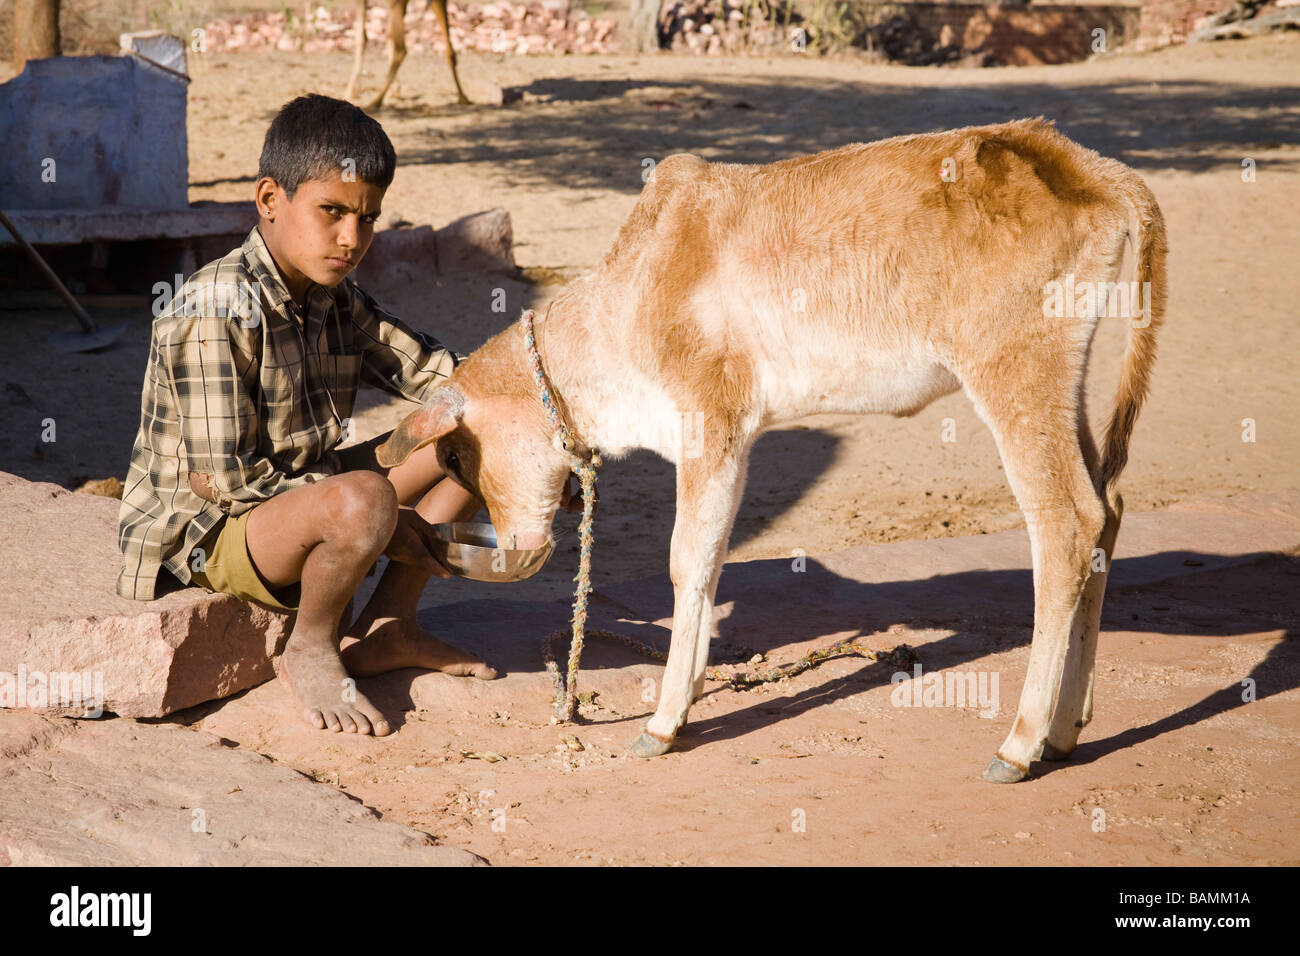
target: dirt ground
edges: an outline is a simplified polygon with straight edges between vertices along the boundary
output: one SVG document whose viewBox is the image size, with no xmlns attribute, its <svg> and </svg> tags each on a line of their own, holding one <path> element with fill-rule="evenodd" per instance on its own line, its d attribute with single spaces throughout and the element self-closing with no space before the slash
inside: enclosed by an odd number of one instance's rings
<svg viewBox="0 0 1300 956">
<path fill-rule="evenodd" d="M 854 59 L 699 59 L 671 56 L 564 58 L 463 57 L 461 71 L 471 97 L 486 98 L 496 87 L 524 87 L 524 101 L 509 107 L 454 107 L 443 66 L 425 54 L 403 66 L 401 95 L 378 116 L 399 150 L 399 170 L 382 218 L 435 224 L 498 205 L 511 211 L 522 278 L 460 275 L 374 292 L 392 310 L 461 351 L 470 351 L 529 307 L 543 307 L 564 281 L 596 263 L 638 197 L 644 161 L 687 150 L 711 160 L 758 163 L 864 140 L 1044 114 L 1077 140 L 1138 168 L 1156 193 L 1169 226 L 1170 301 L 1151 395 L 1136 429 L 1123 488 L 1129 511 L 1156 509 L 1195 496 L 1278 492 L 1297 486 L 1300 446 L 1296 431 L 1299 278 L 1295 266 L 1300 184 L 1300 36 L 1284 35 L 1043 68 L 952 70 L 866 65 Z M 871 849 L 908 810 L 908 794 L 959 786 L 951 758 L 989 751 L 989 733 L 961 733 L 931 717 L 924 738 L 889 746 L 928 748 L 923 773 L 894 776 L 884 748 L 829 762 L 781 760 L 778 729 L 721 753 L 700 746 L 670 764 L 566 758 L 544 748 L 526 761 L 501 764 L 519 788 L 554 797 L 507 850 L 472 794 L 486 789 L 483 764 L 461 758 L 457 741 L 482 729 L 472 721 L 447 729 L 444 752 L 415 754 L 400 733 L 357 759 L 356 742 L 283 741 L 284 729 L 244 727 L 240 743 L 259 750 L 259 738 L 282 759 L 398 818 L 502 862 L 989 862 L 977 853 L 916 852 L 915 841 L 889 836 L 880 857 Z M 989 433 L 960 394 L 942 399 L 909 420 L 819 415 L 760 439 L 730 549 L 729 561 L 835 552 L 859 544 L 972 535 L 1023 526 Z M 41 344 L 48 333 L 72 325 L 61 312 L 6 313 L 8 347 L 0 365 L 10 413 L 0 420 L 0 468 L 37 481 L 124 475 L 136 426 L 150 315 L 138 310 L 99 315 L 132 323 L 129 338 L 110 352 L 57 359 Z M 347 55 L 211 56 L 194 64 L 189 106 L 191 200 L 248 199 L 265 127 L 281 103 L 308 90 L 340 95 L 351 62 Z M 1229 836 L 1198 837 L 1194 809 L 1223 797 L 1186 791 L 1149 843 L 1089 844 L 1062 857 L 1032 828 L 973 812 L 967 820 L 921 821 L 936 832 L 974 826 L 979 841 L 1013 846 L 998 862 L 1297 862 L 1293 816 L 1271 847 L 1235 848 Z M 597 587 L 665 570 L 672 522 L 673 469 L 648 453 L 638 453 L 603 470 L 595 565 Z M 819 841 L 814 855 L 788 842 L 790 809 L 763 848 L 729 852 L 772 811 L 767 798 L 794 785 L 870 805 L 882 777 L 893 777 L 894 797 L 870 812 L 873 824 L 853 839 Z M 663 794 L 658 815 L 636 821 L 615 853 L 597 838 L 569 839 L 581 822 L 644 787 Z M 1088 400 L 1095 422 L 1110 403 L 1124 342 L 1120 323 L 1102 324 L 1093 349 Z M 575 563 L 553 562 L 541 576 L 511 589 L 511 599 L 563 599 Z M 1013 788 L 1025 817 L 1084 812 L 1050 786 Z M 412 406 L 363 397 L 359 438 L 391 428 Z M 425 624 L 436 629 L 438 604 L 484 596 L 485 585 L 432 582 L 426 596 Z M 832 709 L 801 711 L 799 731 L 824 754 L 836 754 Z M 1128 783 L 1153 801 L 1161 772 L 1178 780 L 1191 751 Z M 1212 681 L 1215 664 L 1192 653 L 1177 665 L 1192 677 Z M 660 832 L 695 832 L 690 849 L 655 849 Z M 41 446 L 38 421 L 49 415 L 59 422 L 56 446 Z M 492 747 L 537 746 L 538 727 L 526 738 L 493 739 Z M 1120 709 L 1105 716 L 1115 734 L 1136 714 Z M 562 515 L 556 522 L 572 550 L 576 520 Z M 723 692 L 708 714 L 743 707 Z M 620 748 L 629 725 L 610 730 L 607 750 Z M 507 312 L 490 309 L 496 287 L 507 290 Z M 1282 636 L 1261 627 L 1260 654 Z M 1170 646 L 1143 650 L 1170 663 Z M 943 441 L 945 420 L 955 423 L 956 441 Z M 1244 160 L 1252 161 L 1254 181 L 1242 181 Z M 765 746 L 775 758 L 749 762 Z"/>
</svg>

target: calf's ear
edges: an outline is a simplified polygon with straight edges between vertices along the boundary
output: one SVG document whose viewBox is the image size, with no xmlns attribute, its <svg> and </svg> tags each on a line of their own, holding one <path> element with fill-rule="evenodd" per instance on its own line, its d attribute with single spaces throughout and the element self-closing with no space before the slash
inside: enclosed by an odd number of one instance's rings
<svg viewBox="0 0 1300 956">
<path fill-rule="evenodd" d="M 381 467 L 392 468 L 402 464 L 415 451 L 449 433 L 457 427 L 464 409 L 464 395 L 454 387 L 440 387 L 433 392 L 424 407 L 406 417 L 382 444 L 376 448 L 376 460 Z"/>
</svg>

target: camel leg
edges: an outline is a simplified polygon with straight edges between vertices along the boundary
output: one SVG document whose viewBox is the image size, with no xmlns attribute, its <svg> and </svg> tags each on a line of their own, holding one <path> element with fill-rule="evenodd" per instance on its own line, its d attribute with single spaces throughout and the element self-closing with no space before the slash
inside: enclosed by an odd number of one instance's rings
<svg viewBox="0 0 1300 956">
<path fill-rule="evenodd" d="M 446 4 L 446 0 L 431 0 L 435 15 L 441 26 L 446 42 L 446 58 L 458 96 L 458 103 L 462 105 L 468 105 L 472 103 L 465 94 L 459 80 L 456 63 L 456 57 L 453 47 L 450 32 Z"/>
<path fill-rule="evenodd" d="M 359 86 L 363 63 L 366 40 L 365 20 L 366 0 L 358 0 L 358 15 L 354 64 L 353 70 L 345 92 L 345 98 L 350 101 L 354 99 Z"/>
<path fill-rule="evenodd" d="M 405 28 L 404 19 L 408 0 L 389 0 L 389 27 L 388 32 L 389 64 L 386 78 L 377 96 L 368 104 L 367 109 L 375 110 L 381 107 L 384 99 L 395 80 L 398 70 L 406 55 Z"/>
</svg>

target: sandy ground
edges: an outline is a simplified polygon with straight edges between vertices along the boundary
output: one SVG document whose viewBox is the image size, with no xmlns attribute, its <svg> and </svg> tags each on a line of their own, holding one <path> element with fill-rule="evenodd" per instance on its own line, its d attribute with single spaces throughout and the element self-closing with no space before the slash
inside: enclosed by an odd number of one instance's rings
<svg viewBox="0 0 1300 956">
<path fill-rule="evenodd" d="M 899 706 L 896 662 L 843 655 L 792 678 L 741 690 L 710 681 L 670 754 L 647 762 L 624 750 L 650 713 L 661 667 L 620 646 L 589 640 L 579 687 L 598 696 L 573 726 L 551 725 L 549 681 L 539 668 L 539 636 L 567 621 L 565 604 L 515 601 L 513 591 L 426 610 L 425 621 L 499 667 L 503 677 L 488 683 L 404 670 L 363 684 L 363 690 L 401 725 L 383 740 L 321 734 L 299 726 L 279 680 L 170 718 L 269 756 L 348 793 L 394 820 L 499 863 L 603 864 L 1251 865 L 1300 863 L 1295 817 L 1300 769 L 1293 760 L 1300 717 L 1300 611 L 1294 602 L 1300 559 L 1265 552 L 1300 545 L 1300 497 L 1292 493 L 1280 517 L 1270 496 L 1258 512 L 1201 501 L 1125 518 L 1102 622 L 1096 716 L 1068 763 L 1034 763 L 1030 782 L 997 788 L 977 778 L 1013 714 L 1028 660 L 1031 582 L 1024 532 L 876 545 L 813 558 L 800 574 L 784 558 L 731 565 L 721 578 L 714 654 L 728 661 L 762 652 L 773 665 L 850 637 L 881 653 L 909 644 L 925 673 L 974 674 L 998 691 L 987 707 Z M 634 613 L 597 601 L 592 623 L 667 648 L 672 590 L 662 576 L 610 587 L 606 596 Z M 1256 699 L 1241 697 L 1248 678 Z"/>
<path fill-rule="evenodd" d="M 1295 263 L 1300 165 L 1300 36 L 1280 36 L 1057 67 L 974 71 L 869 66 L 852 59 L 508 58 L 465 56 L 462 71 L 471 95 L 485 96 L 493 84 L 526 88 L 526 102 L 510 107 L 453 107 L 442 66 L 427 56 L 407 60 L 400 97 L 379 116 L 398 149 L 400 165 L 383 218 L 437 224 L 499 204 L 511 211 L 524 278 L 456 277 L 373 292 L 394 311 L 464 352 L 474 348 L 529 306 L 544 306 L 559 284 L 597 261 L 638 196 L 644 160 L 687 150 L 717 161 L 762 162 L 879 137 L 1045 114 L 1073 138 L 1137 167 L 1159 198 L 1170 232 L 1170 304 L 1151 396 L 1137 427 L 1123 489 L 1130 511 L 1161 507 L 1194 496 L 1278 492 L 1296 485 L 1300 448 L 1295 432 L 1298 279 Z M 826 553 L 869 542 L 970 535 L 1022 526 L 989 433 L 960 394 L 904 420 L 822 415 L 766 435 L 757 444 L 729 561 Z M 753 815 L 778 780 L 698 750 L 671 766 L 625 763 L 579 784 L 541 756 L 521 771 L 535 792 L 565 791 L 543 841 L 490 855 L 498 861 L 725 862 L 727 828 Z M 150 316 L 139 310 L 100 315 L 132 322 L 129 338 L 108 352 L 61 359 L 42 346 L 47 333 L 72 325 L 61 312 L 9 313 L 0 375 L 9 412 L 0 423 L 0 469 L 67 485 L 84 476 L 124 475 L 137 419 Z M 340 94 L 350 64 L 347 55 L 212 57 L 195 65 L 189 115 L 191 199 L 248 199 L 264 129 L 280 103 L 304 91 Z M 672 519 L 672 467 L 646 452 L 609 464 L 602 475 L 595 569 L 597 586 L 665 570 Z M 586 799 L 606 801 L 641 785 L 679 794 L 664 818 L 639 821 L 625 853 L 606 853 L 562 839 Z M 422 805 L 384 789 L 371 805 L 481 852 L 491 851 L 487 812 L 472 801 L 481 781 L 460 781 L 445 800 Z M 843 781 L 796 761 L 788 772 L 847 795 L 877 765 L 896 781 L 899 808 L 913 786 L 945 786 L 946 730 L 936 723 L 925 746 L 938 747 L 921 779 L 879 763 L 884 751 L 858 755 Z M 1088 380 L 1094 421 L 1110 402 L 1123 343 L 1123 328 L 1102 323 Z M 355 770 L 352 744 L 308 743 L 311 767 L 283 747 L 280 757 L 330 782 Z M 1179 857 L 1095 846 L 1068 861 L 1043 846 L 1000 862 L 1155 862 Z M 367 773 L 388 782 L 416 759 L 400 734 L 366 756 Z M 574 565 L 553 561 L 544 573 L 510 592 L 509 599 L 563 598 Z M 361 438 L 390 428 L 412 407 L 369 397 L 360 418 Z M 709 850 L 679 855 L 652 850 L 657 831 L 696 828 Z M 484 596 L 484 585 L 432 583 L 425 606 Z M 1229 863 L 1233 852 L 1192 830 L 1186 858 Z M 710 780 L 745 797 L 707 810 L 694 797 Z M 750 862 L 819 862 L 776 841 Z M 1296 861 L 1292 833 L 1254 859 Z M 813 706 L 799 716 L 810 741 L 829 732 Z M 735 760 L 778 739 L 737 737 Z M 1192 654 L 1180 667 L 1207 680 L 1215 665 Z M 48 415 L 58 421 L 58 442 L 42 446 L 39 421 Z M 446 755 L 477 724 L 447 729 Z M 1153 798 L 1158 770 L 1129 784 Z M 1018 802 L 1051 801 L 1044 790 L 1019 788 Z M 845 861 L 871 862 L 865 834 Z M 491 312 L 493 289 L 507 290 L 507 313 Z M 1166 753 L 1174 777 L 1190 754 Z M 944 419 L 955 421 L 956 442 L 942 442 Z M 1133 713 L 1107 713 L 1114 734 Z M 1242 160 L 1254 160 L 1256 180 L 1243 183 Z M 1243 441 L 1245 419 L 1253 420 L 1256 441 Z M 879 816 L 870 833 L 887 832 L 892 821 Z M 1260 627 L 1262 647 L 1282 637 Z M 577 522 L 561 515 L 556 527 L 570 532 Z M 1168 645 L 1138 654 L 1173 655 Z M 1210 799 L 1188 791 L 1179 801 Z"/>
</svg>

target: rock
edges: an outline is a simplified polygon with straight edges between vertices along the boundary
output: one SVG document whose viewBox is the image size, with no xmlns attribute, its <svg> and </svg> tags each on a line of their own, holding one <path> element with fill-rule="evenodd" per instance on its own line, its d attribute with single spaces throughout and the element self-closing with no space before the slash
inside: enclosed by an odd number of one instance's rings
<svg viewBox="0 0 1300 956">
<path fill-rule="evenodd" d="M 0 711 L 0 770 L 7 784 L 0 791 L 0 865 L 123 866 L 227 865 L 468 866 L 487 862 L 464 850 L 438 844 L 428 833 L 381 820 L 378 813 L 348 795 L 256 753 L 230 747 L 223 738 L 173 725 L 148 725 L 122 719 L 89 723 Z"/>
<path fill-rule="evenodd" d="M 503 207 L 464 217 L 437 231 L 437 261 L 440 272 L 451 272 L 479 270 L 492 271 L 512 271 L 516 268 L 513 256 L 513 235 L 510 215 Z"/>
<path fill-rule="evenodd" d="M 157 717 L 209 700 L 225 697 L 273 678 L 271 659 L 288 637 L 292 617 L 197 587 L 183 588 L 165 570 L 159 574 L 159 599 L 148 603 L 119 598 L 114 587 L 122 559 L 117 543 L 118 500 L 71 492 L 52 483 L 34 483 L 0 471 L 0 707 L 29 705 L 45 713 L 83 716 L 100 708 L 127 717 Z"/>
<path fill-rule="evenodd" d="M 460 79 L 466 94 L 473 104 L 496 106 L 507 105 L 511 102 L 507 98 L 505 90 L 498 84 L 482 77 L 461 75 Z"/>
<path fill-rule="evenodd" d="M 407 228 L 394 228 L 375 232 L 371 245 L 354 274 L 357 283 L 369 292 L 374 293 L 388 286 L 426 277 L 437 270 L 437 241 L 434 229 L 428 225 Z"/>
<path fill-rule="evenodd" d="M 408 228 L 393 228 L 376 233 L 370 247 L 355 274 L 357 282 L 368 291 L 380 290 L 385 286 L 427 277 L 430 272 L 442 273 L 466 271 L 514 271 L 512 226 L 508 210 L 498 208 L 464 217 L 436 231 L 428 225 Z"/>
</svg>

